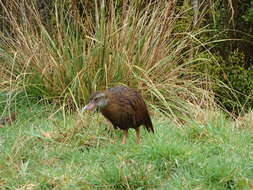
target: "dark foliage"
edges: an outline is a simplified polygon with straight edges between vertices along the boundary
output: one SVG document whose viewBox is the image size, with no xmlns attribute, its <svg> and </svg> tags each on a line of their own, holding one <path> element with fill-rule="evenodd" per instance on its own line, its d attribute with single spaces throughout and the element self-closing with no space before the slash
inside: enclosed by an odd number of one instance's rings
<svg viewBox="0 0 253 190">
<path fill-rule="evenodd" d="M 216 45 L 212 50 L 212 52 L 217 58 L 219 65 L 215 64 L 208 65 L 211 76 L 227 85 L 230 89 L 226 89 L 217 85 L 213 88 L 217 96 L 217 100 L 224 108 L 233 113 L 238 114 L 243 110 L 252 109 L 253 103 L 253 96 L 252 92 L 253 86 L 253 34 L 252 36 L 253 28 L 253 16 L 252 12 L 253 8 L 253 0 L 247 0 L 242 2 L 238 1 L 232 1 L 232 5 L 225 1 L 214 1 L 213 6 L 214 13 L 208 13 L 205 25 L 208 24 L 210 29 L 212 29 L 207 38 L 215 37 L 214 40 L 219 40 L 228 39 Z"/>
</svg>

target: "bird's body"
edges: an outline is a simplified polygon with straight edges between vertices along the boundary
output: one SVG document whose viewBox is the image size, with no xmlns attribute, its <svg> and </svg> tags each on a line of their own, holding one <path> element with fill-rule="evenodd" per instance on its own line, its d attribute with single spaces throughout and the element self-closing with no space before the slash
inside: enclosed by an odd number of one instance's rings
<svg viewBox="0 0 253 190">
<path fill-rule="evenodd" d="M 149 132 L 154 132 L 153 126 L 149 114 L 147 107 L 142 97 L 139 92 L 135 89 L 122 86 L 117 86 L 102 92 L 97 92 L 92 95 L 89 103 L 86 107 L 86 109 L 93 109 L 93 107 L 99 107 L 101 112 L 112 124 L 115 128 L 119 128 L 124 131 L 124 136 L 122 142 L 124 145 L 126 140 L 129 128 L 133 128 L 136 130 L 137 138 L 137 143 L 141 142 L 140 141 L 140 133 L 139 126 L 144 125 Z"/>
</svg>

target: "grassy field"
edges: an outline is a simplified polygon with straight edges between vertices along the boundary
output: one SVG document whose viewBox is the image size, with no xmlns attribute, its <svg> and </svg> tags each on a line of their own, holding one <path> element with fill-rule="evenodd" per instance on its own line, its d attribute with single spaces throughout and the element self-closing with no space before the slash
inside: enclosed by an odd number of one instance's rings
<svg viewBox="0 0 253 190">
<path fill-rule="evenodd" d="M 127 190 L 140 189 L 180 189 L 184 190 L 193 189 L 214 190 L 253 189 L 253 139 L 252 130 L 243 119 L 239 126 L 227 115 L 218 111 L 206 111 L 210 109 L 218 110 L 213 90 L 216 87 L 221 87 L 233 95 L 233 90 L 222 83 L 216 84 L 209 72 L 209 63 L 219 65 L 220 61 L 210 51 L 215 44 L 215 38 L 207 39 L 209 30 L 205 25 L 193 26 L 192 7 L 190 1 L 185 1 L 184 5 L 165 1 L 130 1 L 122 7 L 119 1 L 93 1 L 94 5 L 83 2 L 89 11 L 81 17 L 77 17 L 75 7 L 68 3 L 76 1 L 55 1 L 49 26 L 43 24 L 39 11 L 34 4 L 26 0 L 21 6 L 20 1 L 12 0 L 9 4 L 1 3 L 6 23 L 6 33 L 2 32 L 0 36 L 0 116 L 6 116 L 9 110 L 17 110 L 17 118 L 13 124 L 0 126 L 0 189 L 18 189 L 22 190 L 45 189 L 81 189 L 85 190 L 104 189 Z M 135 142 L 135 132 L 131 131 L 126 145 L 121 145 L 122 132 L 118 130 L 111 130 L 110 125 L 99 113 L 85 113 L 80 115 L 76 110 L 84 104 L 92 92 L 113 86 L 123 84 L 139 89 L 152 111 L 152 119 L 156 130 L 154 136 L 142 129 L 142 142 L 139 146 Z M 206 9 L 202 8 L 198 21 L 204 21 Z M 24 96 L 26 101 L 22 102 L 19 96 Z"/>
<path fill-rule="evenodd" d="M 55 109 L 47 105 L 43 106 L 35 104 L 28 106 L 23 105 L 17 109 L 19 113 L 17 119 L 13 125 L 8 125 L 0 127 L 0 189 L 125 189 L 216 189 L 251 189 L 253 185 L 253 134 L 248 128 L 239 128 L 221 113 L 211 116 L 208 121 L 202 124 L 191 121 L 186 122 L 183 126 L 178 126 L 164 116 L 154 112 L 153 120 L 156 132 L 154 136 L 142 129 L 142 142 L 139 146 L 135 142 L 135 132 L 130 130 L 130 137 L 125 145 L 120 144 L 122 133 L 117 130 L 109 131 L 109 123 L 96 113 L 85 114 L 81 116 L 77 114 L 68 114 L 64 115 L 60 112 L 53 115 Z"/>
</svg>

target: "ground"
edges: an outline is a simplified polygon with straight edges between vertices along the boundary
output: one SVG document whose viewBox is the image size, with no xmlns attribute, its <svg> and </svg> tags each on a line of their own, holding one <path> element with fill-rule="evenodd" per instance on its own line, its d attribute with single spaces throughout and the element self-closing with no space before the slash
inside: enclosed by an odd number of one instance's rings
<svg viewBox="0 0 253 190">
<path fill-rule="evenodd" d="M 142 128 L 141 132 L 142 140 L 141 145 L 135 144 L 135 130 L 130 131 L 129 138 L 125 146 L 120 144 L 122 135 L 120 130 L 109 130 L 109 124 L 102 116 L 97 113 L 84 114 L 80 116 L 76 113 L 68 113 L 64 114 L 60 111 L 53 115 L 56 110 L 51 106 L 34 104 L 28 108 L 24 107 L 18 108 L 19 113 L 15 122 L 11 125 L 5 125 L 0 128 L 0 186 L 4 189 L 120 189 L 213 189 L 251 189 L 253 185 L 253 135 L 249 129 L 236 126 L 233 121 L 227 118 L 222 113 L 203 124 L 193 121 L 188 121 L 182 126 L 175 125 L 168 117 L 156 114 L 152 118 L 155 129 L 155 135 L 148 133 Z"/>
</svg>

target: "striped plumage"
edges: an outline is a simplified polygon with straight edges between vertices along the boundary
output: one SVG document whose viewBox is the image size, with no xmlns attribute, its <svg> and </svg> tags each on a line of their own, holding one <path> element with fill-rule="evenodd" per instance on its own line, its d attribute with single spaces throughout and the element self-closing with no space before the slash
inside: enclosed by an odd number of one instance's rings
<svg viewBox="0 0 253 190">
<path fill-rule="evenodd" d="M 141 142 L 140 141 L 140 125 L 144 125 L 147 130 L 154 133 L 154 129 L 148 112 L 147 107 L 142 97 L 139 92 L 135 89 L 122 86 L 117 86 L 101 92 L 97 92 L 91 95 L 89 103 L 84 109 L 86 110 L 90 110 L 96 107 L 98 107 L 103 115 L 113 124 L 114 128 L 121 128 L 124 132 L 124 136 L 122 142 L 124 145 L 128 134 L 128 128 L 133 128 L 136 130 L 137 138 L 137 143 Z"/>
</svg>

